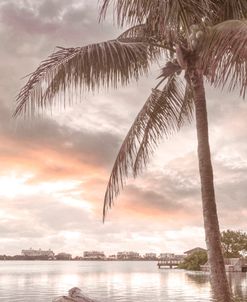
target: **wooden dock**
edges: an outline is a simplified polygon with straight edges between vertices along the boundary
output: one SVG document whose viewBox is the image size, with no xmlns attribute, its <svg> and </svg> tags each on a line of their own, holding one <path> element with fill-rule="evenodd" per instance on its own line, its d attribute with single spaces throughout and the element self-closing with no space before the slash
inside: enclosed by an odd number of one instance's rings
<svg viewBox="0 0 247 302">
<path fill-rule="evenodd" d="M 157 265 L 159 269 L 164 268 L 172 268 L 176 267 L 184 260 L 180 259 L 172 258 L 167 258 L 165 259 L 161 259 L 159 260 Z"/>
</svg>

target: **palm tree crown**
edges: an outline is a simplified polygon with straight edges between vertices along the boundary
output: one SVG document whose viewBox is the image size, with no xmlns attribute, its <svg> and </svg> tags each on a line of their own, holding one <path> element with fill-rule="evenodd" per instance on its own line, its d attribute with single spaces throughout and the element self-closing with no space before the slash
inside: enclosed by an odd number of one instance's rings
<svg viewBox="0 0 247 302">
<path fill-rule="evenodd" d="M 229 298 L 223 260 L 219 240 L 220 236 L 214 194 L 213 177 L 208 139 L 207 119 L 203 81 L 204 77 L 213 87 L 226 87 L 230 90 L 238 88 L 241 96 L 245 98 L 247 82 L 247 0 L 102 0 L 100 19 L 104 19 L 108 10 L 113 9 L 117 25 L 121 27 L 131 26 L 117 38 L 113 40 L 75 48 L 60 48 L 41 64 L 31 75 L 27 83 L 22 89 L 17 97 L 17 104 L 14 116 L 34 113 L 56 103 L 74 101 L 69 96 L 77 89 L 91 91 L 104 87 L 126 85 L 133 79 L 138 80 L 140 76 L 147 73 L 152 63 L 159 60 L 163 65 L 158 83 L 149 96 L 135 120 L 126 137 L 117 156 L 108 184 L 104 201 L 103 217 L 105 218 L 107 209 L 110 208 L 129 174 L 136 176 L 146 164 L 160 139 L 180 129 L 183 124 L 193 118 L 195 110 L 199 145 L 198 149 L 201 180 L 205 230 L 214 283 L 222 277 L 223 281 L 214 287 L 218 299 L 221 295 L 224 302 L 230 302 Z M 215 232 L 211 232 L 215 225 Z"/>
<path fill-rule="evenodd" d="M 243 20 L 236 20 L 226 21 L 233 18 L 240 19 L 247 17 L 247 2 L 243 0 L 221 0 L 217 1 L 201 0 L 115 0 L 112 5 L 116 14 L 118 26 L 132 25 L 115 40 L 74 48 L 60 48 L 47 59 L 43 61 L 36 71 L 30 76 L 29 80 L 17 97 L 17 104 L 14 115 L 27 114 L 33 114 L 39 108 L 44 109 L 58 101 L 66 103 L 72 101 L 70 96 L 73 90 L 79 87 L 84 90 L 91 91 L 104 87 L 124 85 L 148 72 L 151 64 L 156 60 L 167 62 L 160 75 L 161 81 L 154 89 L 134 122 L 123 143 L 114 165 L 105 196 L 104 211 L 104 217 L 107 208 L 111 206 L 114 198 L 118 193 L 125 177 L 132 171 L 135 177 L 147 162 L 159 138 L 179 129 L 186 120 L 190 120 L 193 116 L 193 96 L 189 81 L 185 85 L 179 76 L 182 70 L 186 70 L 186 57 L 195 55 L 200 58 L 201 67 L 209 82 L 215 86 L 225 86 L 228 82 L 231 90 L 240 85 L 240 94 L 245 97 L 246 83 L 247 22 Z M 111 0 L 103 0 L 99 17 L 104 18 L 107 11 L 111 5 Z"/>
</svg>

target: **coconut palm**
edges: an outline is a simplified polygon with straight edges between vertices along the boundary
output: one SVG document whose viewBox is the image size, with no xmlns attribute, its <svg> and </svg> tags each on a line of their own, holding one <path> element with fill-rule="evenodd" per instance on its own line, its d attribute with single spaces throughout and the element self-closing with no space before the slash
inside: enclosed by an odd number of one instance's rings
<svg viewBox="0 0 247 302">
<path fill-rule="evenodd" d="M 104 18 L 108 9 L 113 7 L 118 27 L 131 27 L 114 40 L 75 48 L 60 48 L 39 66 L 17 96 L 17 105 L 13 116 L 33 114 L 40 108 L 44 109 L 48 106 L 61 102 L 65 104 L 72 101 L 71 95 L 77 95 L 77 87 L 84 91 L 93 91 L 100 88 L 119 87 L 119 85 L 127 85 L 132 79 L 137 80 L 149 71 L 152 63 L 158 60 L 164 64 L 157 84 L 144 104 L 128 133 L 121 147 L 112 170 L 105 196 L 103 214 L 104 219 L 108 209 L 113 205 L 114 198 L 118 195 L 126 179 L 130 174 L 136 176 L 144 169 L 160 139 L 178 130 L 195 116 L 198 141 L 198 152 L 204 222 L 212 288 L 217 301 L 230 302 L 231 298 L 226 276 L 221 248 L 219 226 L 215 198 L 213 176 L 208 135 L 208 126 L 204 82 L 206 81 L 215 87 L 227 87 L 231 90 L 238 88 L 241 96 L 245 97 L 247 80 L 247 16 L 247 0 L 102 0 L 100 19 Z"/>
</svg>

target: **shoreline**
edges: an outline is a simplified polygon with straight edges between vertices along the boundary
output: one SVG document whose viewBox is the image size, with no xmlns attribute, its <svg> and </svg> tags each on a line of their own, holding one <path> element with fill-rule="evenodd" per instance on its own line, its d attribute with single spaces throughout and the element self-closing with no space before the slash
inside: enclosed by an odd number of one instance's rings
<svg viewBox="0 0 247 302">
<path fill-rule="evenodd" d="M 58 259 L 60 260 L 56 259 L 0 259 L 0 262 L 13 261 L 41 261 L 54 262 L 67 261 L 71 262 L 78 261 L 84 261 L 82 262 L 89 261 L 108 262 L 118 262 L 135 261 L 152 262 L 156 262 L 160 259 Z"/>
</svg>

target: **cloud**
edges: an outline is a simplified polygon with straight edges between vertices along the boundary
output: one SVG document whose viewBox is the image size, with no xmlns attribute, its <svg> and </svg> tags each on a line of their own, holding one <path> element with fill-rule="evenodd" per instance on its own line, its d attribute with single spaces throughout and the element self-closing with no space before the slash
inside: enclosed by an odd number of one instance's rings
<svg viewBox="0 0 247 302">
<path fill-rule="evenodd" d="M 154 251 L 181 251 L 204 244 L 204 240 L 199 179 L 195 122 L 186 126 L 177 134 L 161 142 L 149 164 L 147 169 L 137 180 L 130 179 L 118 198 L 113 209 L 108 213 L 106 223 L 102 225 L 102 206 L 105 188 L 119 147 L 135 117 L 155 85 L 159 67 L 154 65 L 149 78 L 142 78 L 138 84 L 134 83 L 127 87 L 116 90 L 101 91 L 96 95 L 84 95 L 83 102 L 63 110 L 55 110 L 53 114 L 45 113 L 43 117 L 33 120 L 23 120 L 13 121 L 11 117 L 15 96 L 26 79 L 19 80 L 25 75 L 33 71 L 42 59 L 46 58 L 58 45 L 68 47 L 79 46 L 116 37 L 120 31 L 111 26 L 108 18 L 104 24 L 98 24 L 97 1 L 58 0 L 18 1 L 2 1 L 0 5 L 1 59 L 0 66 L 1 70 L 0 85 L 1 96 L 0 109 L 0 163 L 1 167 L 0 176 L 0 253 L 18 253 L 23 248 L 34 247 L 51 248 L 57 251 L 66 250 L 75 254 L 82 254 L 83 249 L 94 249 L 105 250 L 108 254 L 119 250 Z M 222 228 L 240 228 L 246 231 L 246 185 L 247 153 L 245 116 L 247 112 L 247 104 L 240 101 L 236 93 L 229 94 L 207 87 L 210 138 L 219 216 Z"/>
</svg>

